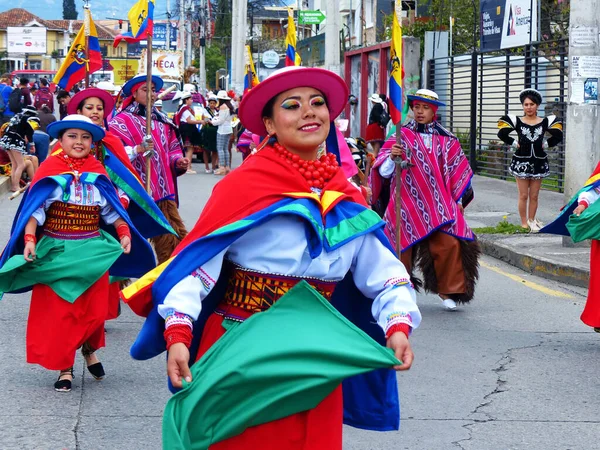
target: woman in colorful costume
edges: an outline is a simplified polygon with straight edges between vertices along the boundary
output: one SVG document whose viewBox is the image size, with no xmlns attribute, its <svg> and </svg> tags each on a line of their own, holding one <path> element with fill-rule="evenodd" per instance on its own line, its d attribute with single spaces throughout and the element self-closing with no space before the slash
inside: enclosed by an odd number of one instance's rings
<svg viewBox="0 0 600 450">
<path fill-rule="evenodd" d="M 463 196 L 469 188 L 473 173 L 456 137 L 435 120 L 438 107 L 444 105 L 433 91 L 422 89 L 407 97 L 415 118 L 402 127 L 400 141 L 397 145 L 395 134 L 385 143 L 376 159 L 371 175 L 372 199 L 373 204 L 379 199 L 385 181 L 391 179 L 390 198 L 385 210 L 386 234 L 392 243 L 396 245 L 397 207 L 395 194 L 397 186 L 395 159 L 399 157 L 407 160 L 411 166 L 402 172 L 401 193 L 401 259 L 411 275 L 413 265 L 418 265 L 423 273 L 425 290 L 439 294 L 446 309 L 456 309 L 456 303 L 467 303 L 473 298 L 475 286 L 478 276 L 478 260 L 480 249 L 475 236 L 467 224 L 463 214 Z"/>
<path fill-rule="evenodd" d="M 153 237 L 151 241 L 154 245 L 159 263 L 164 262 L 187 233 L 185 226 L 179 214 L 178 203 L 177 177 L 185 173 L 189 166 L 189 160 L 184 157 L 182 144 L 177 127 L 162 113 L 151 106 L 151 139 L 146 142 L 146 123 L 147 93 L 146 75 L 140 75 L 129 80 L 123 87 L 123 93 L 126 97 L 121 110 L 109 123 L 109 131 L 121 140 L 132 164 L 144 184 L 146 183 L 146 152 L 151 150 L 150 184 L 152 197 L 177 234 L 168 233 Z M 153 101 L 163 85 L 162 79 L 157 76 L 152 76 Z"/>
<path fill-rule="evenodd" d="M 25 106 L 20 113 L 15 114 L 7 123 L 2 126 L 2 131 L 0 139 L 0 149 L 7 151 L 11 161 L 12 166 L 11 179 L 11 191 L 16 192 L 20 187 L 19 183 L 26 166 L 24 159 L 25 156 L 29 155 L 28 144 L 32 144 L 32 148 L 35 152 L 35 146 L 33 142 L 34 131 L 38 128 L 40 124 L 37 110 L 32 106 Z"/>
<path fill-rule="evenodd" d="M 542 100 L 541 94 L 536 89 L 528 88 L 520 92 L 519 97 L 524 113 L 523 117 L 518 117 L 514 115 L 506 115 L 501 117 L 498 122 L 498 137 L 505 143 L 515 149 L 509 169 L 510 174 L 515 176 L 519 193 L 518 208 L 522 227 L 534 232 L 538 232 L 543 225 L 536 217 L 539 193 L 541 187 L 542 179 L 550 175 L 550 171 L 546 149 L 557 145 L 563 140 L 562 123 L 554 114 L 544 118 L 538 117 L 537 112 Z M 517 140 L 510 136 L 511 132 L 516 132 Z M 546 132 L 551 136 L 546 139 Z"/>
<path fill-rule="evenodd" d="M 179 109 L 174 118 L 174 122 L 179 128 L 185 147 L 185 154 L 190 163 L 187 173 L 193 174 L 197 173 L 192 168 L 192 160 L 196 149 L 200 147 L 201 143 L 201 137 L 200 132 L 196 126 L 205 122 L 201 120 L 196 120 L 194 111 L 192 107 L 193 103 L 193 97 L 191 92 L 184 92 L 180 98 L 182 102 Z"/>
<path fill-rule="evenodd" d="M 410 368 L 413 357 L 408 338 L 411 329 L 418 326 L 421 318 L 407 272 L 395 255 L 383 232 L 383 221 L 369 209 L 360 192 L 348 182 L 334 153 L 316 155 L 326 138 L 338 141 L 331 121 L 344 109 L 348 93 L 346 83 L 337 75 L 321 68 L 288 67 L 274 73 L 245 96 L 240 107 L 240 120 L 251 133 L 271 137 L 238 168 L 216 186 L 195 227 L 177 249 L 171 259 L 123 291 L 123 297 L 133 309 L 148 317 L 131 351 L 133 358 L 148 359 L 168 349 L 168 373 L 173 386 L 180 387 L 183 379 L 191 380 L 189 364 L 211 353 L 211 347 L 225 334 L 230 321 L 245 321 L 270 312 L 293 286 L 307 282 L 336 307 L 368 329 L 369 334 L 392 349 L 403 364 L 393 367 L 398 371 Z M 344 399 L 339 381 L 314 407 L 249 427 L 244 423 L 236 435 L 210 445 L 211 450 L 254 448 L 259 441 L 261 449 L 342 449 L 342 421 L 358 427 L 380 430 L 398 429 L 399 421 L 396 376 L 388 364 L 385 369 L 344 381 Z M 258 344 L 255 348 L 268 353 L 270 345 Z M 312 336 L 326 330 L 305 329 Z M 320 349 L 328 345 L 319 341 Z M 205 378 L 200 385 L 211 382 Z"/>
<path fill-rule="evenodd" d="M 114 100 L 111 94 L 102 89 L 89 88 L 76 93 L 67 106 L 67 114 L 81 114 L 91 119 L 93 123 L 105 129 L 105 136 L 101 141 L 94 143 L 91 153 L 105 168 L 117 190 L 123 207 L 127 210 L 133 224 L 143 237 L 148 239 L 165 234 L 175 234 L 175 232 L 156 204 L 146 191 L 139 176 L 131 163 L 121 140 L 108 130 L 106 115 L 114 110 Z M 118 317 L 120 310 L 120 291 L 125 280 L 114 280 L 110 285 L 110 294 L 108 320 Z"/>
<path fill-rule="evenodd" d="M 540 230 L 541 233 L 548 233 L 569 236 L 577 243 L 587 239 L 591 239 L 590 271 L 588 295 L 585 307 L 580 318 L 587 325 L 593 328 L 595 332 L 600 332 L 600 201 L 600 164 L 599 162 L 594 171 L 583 187 L 562 210 L 557 219 Z"/>
<path fill-rule="evenodd" d="M 60 146 L 41 166 L 17 212 L 10 239 L 0 258 L 0 292 L 21 292 L 33 288 L 27 331 L 27 362 L 39 364 L 50 370 L 60 370 L 60 376 L 54 387 L 58 391 L 70 391 L 73 378 L 72 369 L 76 350 L 81 347 L 89 372 L 97 379 L 104 378 L 104 369 L 94 352 L 105 345 L 104 324 L 108 307 L 109 269 L 114 276 L 137 277 L 154 266 L 152 249 L 134 228 L 103 166 L 90 155 L 92 144 L 104 138 L 104 131 L 82 115 L 71 115 L 48 126 L 48 133 L 59 140 Z"/>
</svg>

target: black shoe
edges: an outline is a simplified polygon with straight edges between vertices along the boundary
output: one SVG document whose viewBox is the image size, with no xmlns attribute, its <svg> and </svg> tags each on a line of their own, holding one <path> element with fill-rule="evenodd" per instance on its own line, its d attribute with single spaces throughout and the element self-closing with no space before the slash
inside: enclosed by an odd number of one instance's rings
<svg viewBox="0 0 600 450">
<path fill-rule="evenodd" d="M 82 345 L 81 352 L 86 362 L 87 368 L 91 375 L 97 380 L 101 380 L 105 377 L 105 372 L 103 366 L 101 362 L 95 363 L 91 365 L 87 365 L 87 358 L 92 355 L 95 351 L 87 342 Z"/>
<path fill-rule="evenodd" d="M 87 368 L 91 375 L 97 380 L 102 380 L 105 376 L 105 372 L 103 366 L 101 362 L 100 362 L 87 366 Z"/>
<path fill-rule="evenodd" d="M 55 391 L 60 392 L 70 392 L 72 388 L 72 381 L 74 377 L 73 368 L 70 368 L 65 370 L 61 371 L 58 379 L 54 384 Z M 62 379 L 60 378 L 67 375 L 71 376 L 71 380 L 67 379 Z"/>
</svg>

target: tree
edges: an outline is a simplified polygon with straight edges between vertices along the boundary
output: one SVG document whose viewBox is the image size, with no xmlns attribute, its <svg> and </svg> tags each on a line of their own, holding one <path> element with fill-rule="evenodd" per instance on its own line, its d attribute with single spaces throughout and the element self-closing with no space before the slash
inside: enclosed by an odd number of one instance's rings
<svg viewBox="0 0 600 450">
<path fill-rule="evenodd" d="M 63 19 L 68 20 L 77 20 L 78 13 L 75 4 L 75 0 L 63 0 Z"/>
<path fill-rule="evenodd" d="M 215 87 L 215 75 L 218 70 L 226 67 L 225 55 L 220 46 L 215 44 L 205 47 L 205 65 L 206 73 L 207 85 L 211 87 Z"/>
</svg>

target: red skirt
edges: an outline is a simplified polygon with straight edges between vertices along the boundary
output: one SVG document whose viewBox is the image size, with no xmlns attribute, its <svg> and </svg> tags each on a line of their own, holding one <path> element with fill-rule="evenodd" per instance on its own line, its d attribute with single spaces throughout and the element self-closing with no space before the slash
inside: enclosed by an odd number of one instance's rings
<svg viewBox="0 0 600 450">
<path fill-rule="evenodd" d="M 119 316 L 120 296 L 120 282 L 114 282 L 110 283 L 109 287 L 108 310 L 106 318 L 107 321 L 115 319 Z"/>
<path fill-rule="evenodd" d="M 372 123 L 367 126 L 366 131 L 366 136 L 365 138 L 366 142 L 381 141 L 381 142 L 385 141 L 385 132 L 383 128 L 377 123 Z"/>
<path fill-rule="evenodd" d="M 585 307 L 581 316 L 581 320 L 587 325 L 591 327 L 600 327 L 600 245 L 600 240 L 592 240 L 590 263 L 590 275 L 589 288 L 587 300 Z"/>
<path fill-rule="evenodd" d="M 104 325 L 108 310 L 109 277 L 107 272 L 72 304 L 59 297 L 48 285 L 37 284 L 33 288 L 26 335 L 27 359 L 28 363 L 38 364 L 49 370 L 63 370 L 73 366 L 77 349 L 87 341 L 94 350 L 105 346 Z"/>
<path fill-rule="evenodd" d="M 208 450 L 259 450 L 342 450 L 343 403 L 342 390 L 340 385 L 314 409 L 246 429 L 243 433 L 210 446 Z M 212 314 L 205 325 L 198 353 L 198 359 L 226 332 L 222 326 L 223 316 Z M 235 311 L 235 315 L 246 317 L 249 313 L 243 310 L 222 304 L 220 308 Z"/>
</svg>

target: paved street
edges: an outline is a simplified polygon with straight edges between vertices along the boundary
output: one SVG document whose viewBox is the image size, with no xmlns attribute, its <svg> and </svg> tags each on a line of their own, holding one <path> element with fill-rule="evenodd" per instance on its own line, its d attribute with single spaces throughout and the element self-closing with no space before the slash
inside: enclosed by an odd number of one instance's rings
<svg viewBox="0 0 600 450">
<path fill-rule="evenodd" d="M 578 320 L 585 298 L 585 290 L 540 279 L 488 257 L 483 257 L 477 296 L 472 305 L 453 312 L 444 311 L 439 300 L 432 296 L 420 295 L 419 301 L 424 321 L 412 338 L 416 359 L 412 370 L 399 376 L 402 404 L 402 429 L 395 433 L 375 433 L 345 428 L 345 449 L 455 449 L 597 449 L 600 432 L 600 408 L 598 375 L 600 371 L 600 335 L 593 333 Z M 108 375 L 105 380 L 96 383 L 84 368 L 80 354 L 75 368 L 76 376 L 72 393 L 58 394 L 51 388 L 57 374 L 25 363 L 25 331 L 29 295 L 6 295 L 0 303 L 0 365 L 2 374 L 0 381 L 0 449 L 159 449 L 161 445 L 161 414 L 168 396 L 163 357 L 144 362 L 133 361 L 127 351 L 142 323 L 125 306 L 123 316 L 107 324 L 107 347 L 99 353 Z M 186 175 L 180 179 L 181 211 L 188 227 L 192 227 L 216 180 L 216 176 L 203 174 L 203 165 L 195 164 L 198 175 Z M 6 242 L 17 203 L 5 195 L 0 201 L 0 241 Z"/>
</svg>

